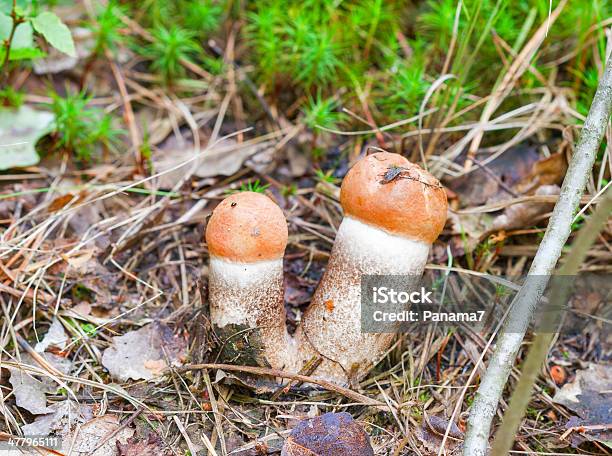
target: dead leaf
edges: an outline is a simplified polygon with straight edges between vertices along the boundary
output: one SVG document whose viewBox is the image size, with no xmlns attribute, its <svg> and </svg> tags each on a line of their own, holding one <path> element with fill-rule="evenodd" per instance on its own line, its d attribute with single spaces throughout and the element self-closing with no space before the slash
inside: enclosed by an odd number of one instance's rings
<svg viewBox="0 0 612 456">
<path fill-rule="evenodd" d="M 133 435 L 135 431 L 127 426 L 123 428 L 105 442 L 100 448 L 96 449 L 97 446 L 121 427 L 118 416 L 109 414 L 89 420 L 78 429 L 78 432 L 72 431 L 68 434 L 63 435 L 62 449 L 62 453 L 77 456 L 116 456 L 117 443 L 127 443 L 128 439 Z"/>
<path fill-rule="evenodd" d="M 53 200 L 49 205 L 47 209 L 50 213 L 56 212 L 63 208 L 68 204 L 74 199 L 74 196 L 71 192 L 66 194 L 58 197 Z"/>
<path fill-rule="evenodd" d="M 85 404 L 78 404 L 73 401 L 68 399 L 61 402 L 54 403 L 47 408 L 53 412 L 39 416 L 31 423 L 21 427 L 22 432 L 26 435 L 38 435 L 45 436 L 49 435 L 53 432 L 67 433 L 77 423 L 83 423 L 93 418 L 91 407 Z"/>
<path fill-rule="evenodd" d="M 507 208 L 504 213 L 496 217 L 491 224 L 489 231 L 499 230 L 503 229 L 506 230 L 519 228 L 530 225 L 534 218 L 545 213 L 550 211 L 554 205 L 553 203 L 542 203 L 526 202 L 513 205 Z M 558 195 L 561 189 L 556 185 L 545 185 L 538 188 L 535 194 L 539 196 L 552 195 Z"/>
<path fill-rule="evenodd" d="M 486 165 L 481 166 L 474 166 L 473 170 L 468 174 L 445 182 L 446 186 L 456 193 L 462 207 L 477 206 L 513 197 L 503 189 L 499 182 L 500 180 L 506 186 L 512 188 L 528 176 L 539 159 L 539 155 L 536 147 L 532 146 L 518 145 Z M 497 180 L 491 176 L 496 176 Z"/>
<path fill-rule="evenodd" d="M 33 414 L 43 414 L 54 413 L 53 409 L 47 406 L 46 393 L 53 394 L 57 393 L 59 387 L 50 376 L 35 376 L 21 369 L 10 367 L 8 369 L 11 375 L 9 381 L 13 387 L 13 391 L 17 405 L 27 410 Z M 52 366 L 64 374 L 68 374 L 72 365 L 71 361 L 62 357 L 49 353 L 41 353 L 41 356 Z M 39 367 L 28 353 L 21 356 L 21 363 L 26 366 Z"/>
<path fill-rule="evenodd" d="M 487 213 L 458 213 L 449 211 L 449 217 L 454 233 L 465 237 L 462 242 L 467 250 L 472 250 L 485 235 L 498 231 L 515 229 L 527 226 L 532 226 L 535 218 L 548 212 L 554 205 L 554 203 L 528 202 L 515 204 L 506 208 L 503 213 L 494 217 Z M 546 185 L 537 189 L 535 195 L 557 195 L 560 190 L 558 186 L 554 185 Z"/>
<path fill-rule="evenodd" d="M 587 369 L 577 371 L 574 380 L 566 384 L 556 392 L 553 398 L 553 402 L 563 405 L 578 415 L 580 419 L 571 421 L 571 427 L 601 425 L 609 425 L 612 414 L 612 401 L 611 397 L 612 385 L 612 366 L 590 363 Z M 604 442 L 612 442 L 612 430 L 590 430 L 583 433 L 587 438 Z"/>
<path fill-rule="evenodd" d="M 427 451 L 427 455 L 437 455 L 440 449 L 447 428 L 449 424 L 448 420 L 435 416 L 427 416 L 425 415 L 420 428 L 417 431 L 416 435 Z M 447 451 L 443 454 L 452 455 L 459 455 L 461 451 L 463 438 L 463 432 L 459 429 L 455 423 L 451 423 L 450 431 L 445 443 L 445 448 Z"/>
<path fill-rule="evenodd" d="M 31 166 L 37 164 L 40 159 L 35 149 L 36 144 L 40 138 L 49 132 L 54 118 L 54 114 L 43 111 L 39 111 L 24 105 L 17 110 L 11 109 L 0 109 L 0 170 L 4 170 L 12 168 Z"/>
<path fill-rule="evenodd" d="M 93 266 L 89 265 L 89 264 L 92 259 L 95 252 L 93 249 L 78 252 L 78 254 L 67 257 L 64 258 L 70 266 L 80 272 L 85 272 Z"/>
<path fill-rule="evenodd" d="M 301 420 L 290 434 L 282 449 L 281 456 L 374 456 L 374 452 L 371 446 L 369 437 L 362 427 L 346 412 L 339 413 L 329 413 L 310 419 Z"/>
<path fill-rule="evenodd" d="M 159 183 L 162 188 L 171 188 L 195 165 L 194 175 L 202 178 L 218 176 L 229 176 L 237 172 L 245 161 L 256 154 L 260 154 L 272 148 L 273 141 L 264 141 L 260 142 L 248 141 L 240 144 L 232 139 L 225 139 L 202 153 L 197 161 L 194 160 L 175 170 L 169 171 L 175 167 L 192 159 L 196 154 L 192 147 L 184 147 L 172 150 L 162 150 L 152 158 L 156 173 L 166 173 L 159 177 Z M 255 165 L 262 166 L 259 158 Z"/>
<path fill-rule="evenodd" d="M 62 325 L 55 317 L 49 329 L 43 338 L 43 340 L 37 343 L 35 347 L 35 350 L 40 353 L 44 352 L 49 347 L 55 347 L 61 350 L 63 350 L 68 342 L 68 338 Z"/>
<path fill-rule="evenodd" d="M 287 146 L 287 156 L 289 164 L 289 168 L 292 176 L 295 177 L 299 177 L 303 176 L 306 172 L 310 164 L 308 159 L 304 153 L 295 146 Z"/>
<path fill-rule="evenodd" d="M 163 456 L 173 454 L 168 450 L 166 449 L 164 444 L 158 434 L 154 433 L 150 433 L 146 439 L 140 439 L 134 436 L 128 439 L 126 443 L 116 442 L 117 450 L 117 456 Z"/>
<path fill-rule="evenodd" d="M 166 356 L 172 365 L 180 365 L 186 349 L 186 343 L 183 338 L 173 335 L 171 329 L 162 324 L 152 323 L 136 331 L 131 331 L 121 336 L 113 337 L 113 345 L 105 350 L 102 357 L 102 363 L 108 370 L 112 376 L 123 381 L 130 379 L 137 380 L 150 380 L 162 371 L 161 365 L 166 366 Z"/>
<path fill-rule="evenodd" d="M 159 375 L 167 366 L 166 362 L 162 359 L 157 359 L 159 360 L 148 360 L 144 362 L 144 367 L 155 375 Z"/>
<path fill-rule="evenodd" d="M 567 171 L 567 162 L 565 154 L 557 153 L 542 159 L 535 163 L 531 172 L 514 187 L 518 193 L 528 193 L 539 186 L 546 185 L 560 185 Z"/>
<path fill-rule="evenodd" d="M 10 374 L 9 382 L 11 383 L 17 406 L 25 409 L 34 414 L 47 414 L 53 412 L 52 408 L 47 407 L 46 394 L 51 392 L 48 386 L 30 374 L 22 370 L 14 368 L 9 368 Z"/>
</svg>

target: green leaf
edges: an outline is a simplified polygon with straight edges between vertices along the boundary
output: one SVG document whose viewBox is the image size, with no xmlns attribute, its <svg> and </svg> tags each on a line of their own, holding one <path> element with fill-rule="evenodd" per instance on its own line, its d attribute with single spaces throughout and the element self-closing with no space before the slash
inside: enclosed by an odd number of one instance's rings
<svg viewBox="0 0 612 456">
<path fill-rule="evenodd" d="M 31 19 L 32 24 L 35 30 L 42 35 L 43 35 L 47 42 L 60 51 L 72 57 L 76 57 L 75 47 L 73 39 L 69 29 L 66 25 L 62 23 L 58 16 L 50 12 L 44 12 Z"/>
<path fill-rule="evenodd" d="M 39 158 L 36 152 L 35 147 L 37 141 L 51 130 L 54 118 L 53 114 L 43 111 L 37 111 L 27 106 L 22 106 L 19 110 L 9 109 L 4 109 L 0 110 L 0 170 L 2 170 L 19 167 L 31 166 L 39 162 Z"/>
<path fill-rule="evenodd" d="M 44 56 L 46 54 L 41 50 L 36 48 L 34 43 L 32 26 L 28 21 L 19 25 L 16 29 L 11 45 L 10 61 L 29 59 L 36 59 Z M 12 24 L 12 19 L 8 16 L 0 13 L 0 41 L 7 39 L 10 35 Z M 3 61 L 6 53 L 6 48 L 3 44 L 0 48 L 0 61 Z"/>
<path fill-rule="evenodd" d="M 11 48 L 9 60 L 11 61 L 26 60 L 32 60 L 45 57 L 46 53 L 40 49 L 34 48 L 21 48 L 17 49 Z M 6 51 L 5 49 L 0 49 L 0 61 L 3 59 Z"/>
<path fill-rule="evenodd" d="M 11 49 L 26 48 L 34 48 L 33 32 L 31 24 L 27 22 L 25 22 L 17 26 L 11 45 Z M 0 40 L 5 40 L 9 38 L 12 27 L 12 20 L 9 16 L 0 13 Z"/>
<path fill-rule="evenodd" d="M 31 24 L 27 22 L 17 25 L 11 46 L 12 49 L 33 48 L 34 46 L 33 32 Z"/>
</svg>

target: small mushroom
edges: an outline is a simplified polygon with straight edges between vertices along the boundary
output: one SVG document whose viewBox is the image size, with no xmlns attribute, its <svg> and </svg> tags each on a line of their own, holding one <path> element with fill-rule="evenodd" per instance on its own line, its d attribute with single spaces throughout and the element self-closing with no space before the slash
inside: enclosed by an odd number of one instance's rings
<svg viewBox="0 0 612 456">
<path fill-rule="evenodd" d="M 227 197 L 214 210 L 206 228 L 206 240 L 210 256 L 209 279 L 209 296 L 211 321 L 216 332 L 223 341 L 221 358 L 240 364 L 267 366 L 274 368 L 295 371 L 298 360 L 295 344 L 286 330 L 283 285 L 283 257 L 288 237 L 287 224 L 282 210 L 267 196 L 253 192 L 240 192 Z"/>
<path fill-rule="evenodd" d="M 416 286 L 425 267 L 431 245 L 444 227 L 447 215 L 447 196 L 439 181 L 429 173 L 400 155 L 391 153 L 375 153 L 364 158 L 352 167 L 342 183 L 340 199 L 345 214 L 337 234 L 326 271 L 302 320 L 302 326 L 296 334 L 299 345 L 308 346 L 324 359 L 314 375 L 342 384 L 351 384 L 362 378 L 375 363 L 379 361 L 392 342 L 394 335 L 361 332 L 361 279 L 363 275 L 406 275 L 412 278 L 409 286 Z"/>
</svg>

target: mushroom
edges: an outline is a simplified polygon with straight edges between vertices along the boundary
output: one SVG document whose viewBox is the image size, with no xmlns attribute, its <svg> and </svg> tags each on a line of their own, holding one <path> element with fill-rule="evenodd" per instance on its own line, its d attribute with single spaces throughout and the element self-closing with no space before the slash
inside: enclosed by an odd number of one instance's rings
<svg viewBox="0 0 612 456">
<path fill-rule="evenodd" d="M 283 257 L 288 237 L 287 224 L 282 210 L 267 196 L 253 192 L 240 192 L 227 197 L 214 210 L 206 228 L 206 240 L 210 256 L 209 271 L 209 300 L 212 326 L 223 341 L 221 358 L 230 359 L 235 363 L 265 366 L 293 371 L 298 360 L 295 343 L 286 330 L 283 285 Z"/>
<path fill-rule="evenodd" d="M 361 279 L 363 275 L 406 275 L 411 278 L 409 286 L 414 287 L 419 280 L 426 264 L 431 244 L 435 241 L 445 224 L 447 213 L 447 196 L 439 181 L 429 173 L 400 155 L 391 153 L 375 153 L 362 159 L 351 168 L 342 183 L 340 199 L 344 212 L 344 217 L 338 230 L 326 271 L 302 320 L 302 326 L 296 334 L 299 344 L 308 347 L 324 359 L 314 375 L 341 384 L 352 384 L 364 376 L 373 365 L 379 361 L 391 344 L 394 334 L 362 333 L 361 328 Z"/>
</svg>

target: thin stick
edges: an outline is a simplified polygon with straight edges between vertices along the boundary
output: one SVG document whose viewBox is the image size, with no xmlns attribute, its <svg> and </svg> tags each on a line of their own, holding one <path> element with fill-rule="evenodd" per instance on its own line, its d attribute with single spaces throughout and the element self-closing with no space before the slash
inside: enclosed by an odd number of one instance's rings
<svg viewBox="0 0 612 456">
<path fill-rule="evenodd" d="M 546 231 L 530 269 L 528 277 L 512 303 L 512 311 L 504 329 L 499 338 L 496 349 L 476 395 L 470 415 L 468 430 L 464 446 L 464 454 L 471 456 L 484 456 L 486 452 L 492 421 L 508 377 L 534 311 L 547 285 L 549 276 L 553 271 L 571 231 L 571 224 L 594 163 L 599 145 L 602 139 L 612 111 L 612 58 L 608 57 L 604 73 L 600 81 L 588 115 L 583 127 L 566 175 L 559 198 L 551 217 Z"/>
<path fill-rule="evenodd" d="M 525 362 L 522 374 L 514 391 L 493 445 L 492 456 L 504 456 L 510 451 L 532 393 L 534 385 L 542 364 L 545 360 L 555 332 L 543 330 L 535 338 Z M 558 272 L 559 278 L 553 287 L 549 302 L 555 309 L 566 304 L 570 295 L 574 277 L 579 271 L 581 265 L 591 247 L 612 211 L 612 191 L 609 191 L 604 199 L 583 229 L 581 229 L 574 242 L 565 262 Z"/>
<path fill-rule="evenodd" d="M 193 370 L 208 369 L 219 369 L 229 371 L 250 373 L 256 375 L 268 376 L 284 378 L 317 385 L 329 390 L 337 393 L 362 404 L 377 407 L 389 408 L 386 404 L 375 399 L 370 398 L 350 389 L 342 387 L 330 382 L 303 375 L 290 373 L 275 369 L 250 366 L 240 366 L 225 364 L 219 364 L 207 363 L 205 364 L 193 364 L 176 368 L 178 372 Z"/>
</svg>

